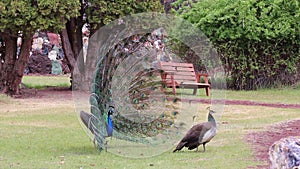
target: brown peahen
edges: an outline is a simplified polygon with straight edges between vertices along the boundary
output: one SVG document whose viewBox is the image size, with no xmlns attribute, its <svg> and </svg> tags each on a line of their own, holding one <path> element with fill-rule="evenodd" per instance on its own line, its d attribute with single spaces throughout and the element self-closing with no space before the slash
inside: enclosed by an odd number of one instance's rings
<svg viewBox="0 0 300 169">
<path fill-rule="evenodd" d="M 180 151 L 183 147 L 187 147 L 190 150 L 197 148 L 196 152 L 197 150 L 198 152 L 198 146 L 202 144 L 203 145 L 204 153 L 205 151 L 205 145 L 209 142 L 210 142 L 212 138 L 216 135 L 217 131 L 216 121 L 214 117 L 213 118 L 213 113 L 216 113 L 212 110 L 209 110 L 208 117 L 208 121 L 206 122 L 194 125 L 186 134 L 183 138 L 178 144 L 176 148 L 173 152 Z"/>
</svg>

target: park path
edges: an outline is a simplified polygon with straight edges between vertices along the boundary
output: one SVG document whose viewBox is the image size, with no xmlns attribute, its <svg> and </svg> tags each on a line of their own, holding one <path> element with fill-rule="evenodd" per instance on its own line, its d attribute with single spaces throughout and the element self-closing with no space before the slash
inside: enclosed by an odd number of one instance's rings
<svg viewBox="0 0 300 169">
<path fill-rule="evenodd" d="M 198 99 L 192 98 L 182 98 L 181 100 L 184 102 L 196 102 L 208 104 L 214 103 L 219 104 L 231 105 L 262 106 L 266 107 L 283 108 L 300 109 L 300 104 L 295 104 L 277 103 L 273 103 L 261 102 L 245 100 L 230 100 L 224 99 L 226 100 L 210 99 L 202 99 L 196 98 Z M 67 88 L 55 87 L 48 87 L 50 88 L 35 90 L 31 90 L 24 93 L 26 94 L 20 97 L 23 99 L 33 98 L 42 99 L 53 99 L 58 100 L 71 101 L 72 99 L 72 91 Z"/>
<path fill-rule="evenodd" d="M 182 99 L 182 101 L 187 102 L 196 102 L 208 104 L 214 103 L 218 104 L 219 103 L 227 105 L 240 105 L 257 106 L 273 107 L 276 108 L 285 108 L 300 109 L 300 104 L 293 104 L 277 103 L 273 103 L 259 102 L 255 101 L 241 100 L 219 100 L 201 99 Z"/>
</svg>

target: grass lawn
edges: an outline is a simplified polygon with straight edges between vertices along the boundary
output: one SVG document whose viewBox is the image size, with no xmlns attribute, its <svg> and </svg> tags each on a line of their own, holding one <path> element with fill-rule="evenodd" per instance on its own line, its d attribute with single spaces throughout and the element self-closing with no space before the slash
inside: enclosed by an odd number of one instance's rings
<svg viewBox="0 0 300 169">
<path fill-rule="evenodd" d="M 72 98 L 66 99 L 37 98 L 17 99 L 13 99 L 0 94 L 0 169 L 13 168 L 35 169 L 44 168 L 52 169 L 61 168 L 72 169 L 76 168 L 119 169 L 139 169 L 143 168 L 150 169 L 167 169 L 171 168 L 178 169 L 217 169 L 221 168 L 230 169 L 239 169 L 259 165 L 255 160 L 251 146 L 245 142 L 245 136 L 248 132 L 264 130 L 266 126 L 280 122 L 300 118 L 299 110 L 293 109 L 283 109 L 266 107 L 226 105 L 223 113 L 219 120 L 219 127 L 217 136 L 208 144 L 206 153 L 190 151 L 184 149 L 182 152 L 174 153 L 170 150 L 162 154 L 153 157 L 136 159 L 121 157 L 105 151 L 101 153 L 94 149 L 93 145 L 79 123 Z M 294 89 L 288 88 L 284 94 L 279 90 L 267 90 L 248 92 L 227 91 L 227 99 L 235 99 L 263 101 L 262 97 L 271 96 L 265 101 L 294 103 L 293 99 L 300 99 L 295 93 Z M 206 104 L 201 108 L 196 104 L 192 103 L 190 109 L 197 109 L 202 116 L 197 120 L 202 121 L 206 120 Z M 68 78 L 64 77 L 58 81 L 50 80 L 47 82 L 48 77 L 39 77 L 41 82 L 46 81 L 47 85 L 61 84 L 61 82 L 68 82 Z M 28 81 L 25 80 L 22 82 L 29 86 L 46 86 L 42 83 L 38 85 L 32 80 L 37 77 L 26 77 Z M 299 88 L 295 90 L 299 93 Z M 203 89 L 203 98 L 205 93 Z M 202 92 L 198 95 L 202 96 Z M 199 147 L 201 151 L 203 147 Z"/>
<path fill-rule="evenodd" d="M 245 100 L 262 102 L 271 103 L 277 103 L 296 104 L 300 104 L 300 85 L 297 87 L 289 87 L 274 89 L 261 89 L 253 91 L 236 91 L 228 90 L 226 91 L 227 99 L 240 100 Z"/>
<path fill-rule="evenodd" d="M 42 89 L 42 88 L 55 86 L 60 87 L 69 87 L 70 85 L 70 76 L 68 75 L 50 76 L 28 76 L 24 75 L 22 79 L 22 82 L 26 87 L 31 88 Z"/>
<path fill-rule="evenodd" d="M 272 89 L 260 89 L 252 91 L 245 91 L 223 90 L 212 90 L 211 94 L 213 99 L 215 94 L 217 97 L 214 99 L 219 99 L 219 98 L 223 99 L 232 100 L 244 100 L 260 102 L 271 103 L 275 103 L 296 104 L 300 104 L 300 84 L 299 86 L 293 87 L 278 88 Z M 197 95 L 192 95 L 192 90 L 190 89 L 179 89 L 178 91 L 184 95 L 188 95 L 191 98 L 198 98 L 200 95 L 200 98 L 208 98 L 205 94 L 205 90 L 203 89 L 198 89 Z"/>
</svg>

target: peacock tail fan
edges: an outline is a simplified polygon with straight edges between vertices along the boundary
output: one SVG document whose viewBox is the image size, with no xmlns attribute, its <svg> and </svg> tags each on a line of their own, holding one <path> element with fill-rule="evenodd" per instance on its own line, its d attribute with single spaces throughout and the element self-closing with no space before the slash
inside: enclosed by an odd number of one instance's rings
<svg viewBox="0 0 300 169">
<path fill-rule="evenodd" d="M 181 105 L 180 98 L 179 98 L 166 90 L 160 76 L 161 70 L 154 68 L 153 64 L 156 59 L 154 56 L 141 53 L 133 55 L 127 54 L 129 55 L 120 54 L 114 55 L 114 52 L 110 52 L 98 62 L 94 77 L 94 80 L 91 89 L 90 101 L 91 107 L 91 112 L 93 116 L 92 123 L 94 130 L 95 139 L 100 149 L 103 149 L 105 143 L 107 120 L 109 107 L 113 105 L 115 112 L 111 116 L 114 128 L 113 135 L 116 138 L 133 142 L 145 143 L 149 144 L 153 138 L 161 134 L 166 135 L 174 130 L 173 128 L 178 116 Z"/>
</svg>

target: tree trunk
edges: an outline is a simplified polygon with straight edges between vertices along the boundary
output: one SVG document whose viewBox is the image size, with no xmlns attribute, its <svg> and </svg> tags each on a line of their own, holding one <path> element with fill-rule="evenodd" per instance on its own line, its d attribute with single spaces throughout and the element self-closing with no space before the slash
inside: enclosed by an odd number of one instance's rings
<svg viewBox="0 0 300 169">
<path fill-rule="evenodd" d="M 77 89 L 83 91 L 88 91 L 91 89 L 93 81 L 95 76 L 95 72 L 98 67 L 97 66 L 98 62 L 102 59 L 106 57 L 113 57 L 111 52 L 114 52 L 116 43 L 120 40 L 123 40 L 123 35 L 119 33 L 120 31 L 125 29 L 123 25 L 120 26 L 113 29 L 109 27 L 104 28 L 103 27 L 101 31 L 95 31 L 93 35 L 89 38 L 88 43 L 87 57 L 85 63 L 84 61 L 80 59 L 82 55 L 78 58 L 76 67 L 74 70 L 74 81 L 73 79 L 75 89 Z M 112 66 L 107 64 L 106 64 L 108 66 Z M 109 60 L 111 59 L 107 59 L 107 61 Z"/>
<path fill-rule="evenodd" d="M 74 52 L 73 52 L 69 37 L 66 29 L 63 29 L 61 33 L 60 33 L 62 44 L 63 49 L 65 54 L 66 59 L 68 63 L 69 68 L 70 66 L 70 71 L 73 72 L 76 62 L 76 60 Z"/>
<path fill-rule="evenodd" d="M 23 39 L 22 46 L 19 48 L 21 49 L 19 57 L 17 59 L 17 37 L 13 37 L 8 35 L 9 34 L 3 34 L 2 36 L 5 43 L 5 53 L 4 60 L 3 64 L 1 61 L 0 72 L 1 70 L 0 83 L 0 89 L 2 89 L 2 92 L 7 94 L 10 95 L 16 95 L 20 94 L 19 85 L 21 83 L 26 64 L 28 62 L 31 46 L 32 39 L 30 38 Z"/>
<path fill-rule="evenodd" d="M 3 93 L 12 94 L 13 94 L 18 91 L 12 86 L 14 79 L 13 75 L 14 65 L 16 60 L 17 42 L 17 38 L 12 37 L 7 34 L 3 34 L 2 36 L 5 43 L 5 51 L 4 62 L 2 63 L 1 70 L 1 80 L 0 85 Z"/>
<path fill-rule="evenodd" d="M 27 38 L 23 39 L 20 51 L 20 54 L 17 60 L 16 61 L 14 69 L 14 74 L 15 72 L 13 86 L 16 90 L 17 92 L 14 94 L 20 94 L 19 91 L 19 84 L 21 84 L 23 75 L 24 75 L 24 71 L 27 63 L 29 61 L 30 51 L 32 43 L 32 38 Z M 30 37 L 32 37 L 31 35 Z"/>
<path fill-rule="evenodd" d="M 82 50 L 83 48 L 82 31 L 83 23 L 84 23 L 81 17 L 77 17 L 79 18 L 72 18 L 66 25 L 66 29 L 64 29 L 61 33 L 62 42 L 64 51 L 71 70 L 72 87 L 73 89 L 77 89 L 81 88 L 79 86 L 83 79 L 84 79 L 82 75 L 83 75 L 85 70 L 83 54 Z"/>
</svg>

